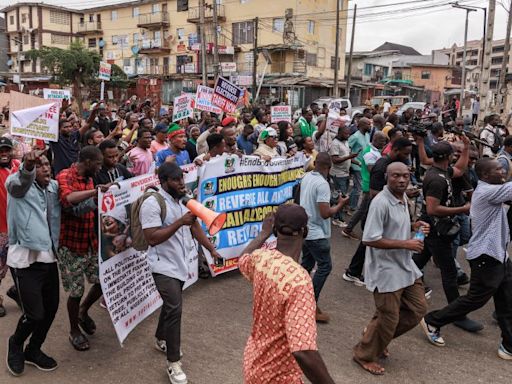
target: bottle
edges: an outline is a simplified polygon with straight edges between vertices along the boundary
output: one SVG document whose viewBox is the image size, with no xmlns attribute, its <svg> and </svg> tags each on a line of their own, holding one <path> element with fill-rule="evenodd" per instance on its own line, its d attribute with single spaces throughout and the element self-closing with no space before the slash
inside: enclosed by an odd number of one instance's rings
<svg viewBox="0 0 512 384">
<path fill-rule="evenodd" d="M 415 240 L 419 240 L 423 242 L 425 238 L 425 235 L 422 229 L 420 227 L 415 233 L 414 238 Z"/>
</svg>

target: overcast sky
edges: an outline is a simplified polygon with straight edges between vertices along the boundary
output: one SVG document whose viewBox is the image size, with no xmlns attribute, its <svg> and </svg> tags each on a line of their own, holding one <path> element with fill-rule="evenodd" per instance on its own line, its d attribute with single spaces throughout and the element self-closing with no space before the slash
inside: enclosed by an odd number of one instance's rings
<svg viewBox="0 0 512 384">
<path fill-rule="evenodd" d="M 465 11 L 451 8 L 448 1 L 434 0 L 349 0 L 349 6 L 351 10 L 356 2 L 358 7 L 358 20 L 356 24 L 355 51 L 372 50 L 386 41 L 411 46 L 422 53 L 429 54 L 431 50 L 450 46 L 454 43 L 462 45 L 464 36 Z M 126 0 L 46 0 L 45 3 L 70 7 L 80 8 L 126 2 Z M 507 12 L 499 3 L 505 4 L 508 8 L 511 0 L 497 0 L 497 4 L 494 34 L 494 39 L 504 39 L 506 30 Z M 470 12 L 468 34 L 468 40 L 481 39 L 483 30 L 483 11 Z M 462 5 L 484 7 L 488 5 L 488 0 L 458 0 Z M 19 2 L 14 0 L 0 0 L 0 5 L 4 6 Z M 324 16 L 328 19 L 323 22 L 334 24 L 333 16 Z M 234 0 L 223 0 L 223 3 L 234 3 Z M 350 33 L 347 39 L 347 50 L 349 49 Z M 382 5 L 402 3 L 394 6 L 384 6 Z M 351 29 L 351 21 L 347 27 L 349 33 Z M 380 14 L 372 16 L 373 12 Z M 261 17 L 267 16 L 262 13 Z M 348 18 L 352 17 L 350 12 Z"/>
</svg>

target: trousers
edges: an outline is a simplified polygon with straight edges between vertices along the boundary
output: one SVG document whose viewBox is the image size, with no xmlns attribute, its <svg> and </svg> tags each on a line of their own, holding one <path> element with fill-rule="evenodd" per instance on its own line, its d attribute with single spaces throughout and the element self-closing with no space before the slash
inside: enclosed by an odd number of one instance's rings
<svg viewBox="0 0 512 384">
<path fill-rule="evenodd" d="M 305 240 L 302 249 L 302 267 L 310 273 L 317 264 L 317 269 L 312 279 L 315 297 L 317 303 L 318 301 L 320 293 L 332 269 L 332 262 L 330 252 L 330 246 L 329 239 L 319 239 L 315 240 Z"/>
<path fill-rule="evenodd" d="M 426 313 L 427 305 L 424 293 L 424 287 L 421 279 L 417 279 L 413 285 L 406 287 L 394 292 L 384 293 L 380 293 L 376 290 L 373 294 L 376 307 L 376 312 L 367 327 L 360 342 L 354 347 L 353 352 L 355 357 L 361 360 L 370 362 L 377 361 L 392 340 L 398 337 L 412 329 L 418 324 Z"/>
<path fill-rule="evenodd" d="M 52 324 L 59 305 L 59 277 L 57 263 L 42 263 L 36 262 L 25 268 L 19 269 L 15 268 L 11 268 L 17 290 L 21 303 L 23 313 L 18 322 L 13 338 L 14 342 L 19 345 L 24 345 L 25 341 L 30 337 L 29 345 L 26 347 L 32 350 L 39 350 L 44 342 L 48 332 Z"/>
<path fill-rule="evenodd" d="M 155 336 L 159 340 L 165 340 L 167 349 L 167 360 L 170 362 L 176 362 L 180 360 L 181 330 L 182 300 L 182 294 L 183 282 L 177 279 L 166 276 L 161 274 L 153 273 L 153 277 L 157 288 L 163 301 Z"/>
</svg>

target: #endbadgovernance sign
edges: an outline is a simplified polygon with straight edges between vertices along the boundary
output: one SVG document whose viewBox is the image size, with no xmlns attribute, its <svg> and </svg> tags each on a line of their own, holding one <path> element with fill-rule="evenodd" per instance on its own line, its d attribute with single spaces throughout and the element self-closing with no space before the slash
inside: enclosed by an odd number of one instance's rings
<svg viewBox="0 0 512 384">
<path fill-rule="evenodd" d="M 199 85 L 197 88 L 196 97 L 196 101 L 195 108 L 202 111 L 211 112 L 219 114 L 223 111 L 212 104 L 212 98 L 214 93 L 213 89 L 203 85 Z"/>
<path fill-rule="evenodd" d="M 173 121 L 176 121 L 187 118 L 193 115 L 192 100 L 189 94 L 184 94 L 174 98 Z"/>
<path fill-rule="evenodd" d="M 11 134 L 14 135 L 50 141 L 57 142 L 59 135 L 59 129 L 58 125 L 59 119 L 59 108 L 58 103 L 52 103 L 11 112 Z"/>
<path fill-rule="evenodd" d="M 118 182 L 103 194 L 100 190 L 98 195 L 99 209 L 99 268 L 101 285 L 108 310 L 118 338 L 121 344 L 135 327 L 162 305 L 162 300 L 156 288 L 149 265 L 146 258 L 146 251 L 138 251 L 131 247 L 131 206 L 144 192 L 150 186 L 159 186 L 158 175 L 153 173 Z M 195 241 L 186 249 L 189 268 L 188 279 L 185 283 L 183 290 L 196 282 L 198 278 L 198 245 Z M 197 167 L 192 164 L 183 167 L 186 184 L 197 183 Z"/>
<path fill-rule="evenodd" d="M 214 89 L 214 93 L 212 97 L 212 104 L 218 107 L 225 112 L 230 113 L 235 113 L 237 105 L 242 94 L 242 89 L 222 77 L 218 77 Z"/>
<path fill-rule="evenodd" d="M 292 122 L 291 106 L 271 106 L 271 123 L 277 123 L 281 121 Z"/>
<path fill-rule="evenodd" d="M 307 160 L 303 153 L 299 153 L 295 157 L 287 158 L 276 158 L 267 163 L 256 156 L 245 156 L 225 155 L 206 162 L 199 169 L 198 199 L 204 206 L 217 212 L 227 212 L 227 218 L 223 228 L 214 236 L 207 235 L 225 261 L 224 267 L 216 267 L 209 253 L 204 251 L 213 276 L 232 270 L 237 268 L 237 260 L 248 243 L 258 235 L 261 230 L 262 221 L 267 214 L 276 210 L 279 205 L 293 201 L 293 188 L 304 175 L 304 170 Z M 268 247 L 275 246 L 275 237 L 266 242 Z"/>
</svg>

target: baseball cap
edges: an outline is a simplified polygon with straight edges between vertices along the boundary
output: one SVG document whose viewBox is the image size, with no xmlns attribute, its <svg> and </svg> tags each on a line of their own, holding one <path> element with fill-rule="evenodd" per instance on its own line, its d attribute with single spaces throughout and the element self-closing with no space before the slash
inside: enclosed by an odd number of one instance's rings
<svg viewBox="0 0 512 384">
<path fill-rule="evenodd" d="M 169 131 L 169 126 L 167 124 L 163 123 L 158 123 L 155 127 L 155 132 L 163 132 L 167 133 L 168 129 Z"/>
<path fill-rule="evenodd" d="M 441 141 L 441 142 L 434 144 L 431 148 L 433 157 L 437 157 L 438 158 L 448 156 L 453 153 L 453 149 L 450 143 L 449 143 L 445 141 Z"/>
<path fill-rule="evenodd" d="M 285 235 L 291 235 L 295 236 L 299 234 L 302 229 L 307 228 L 308 217 L 305 210 L 302 206 L 295 204 L 284 204 L 279 206 L 275 214 L 274 222 L 274 226 L 277 232 L 281 233 Z"/>
<path fill-rule="evenodd" d="M 13 148 L 13 144 L 11 140 L 9 138 L 5 137 L 0 137 L 0 147 L 4 147 Z"/>
<path fill-rule="evenodd" d="M 221 123 L 222 126 L 225 127 L 233 123 L 236 123 L 236 119 L 234 117 L 228 116 L 223 119 Z"/>
</svg>

